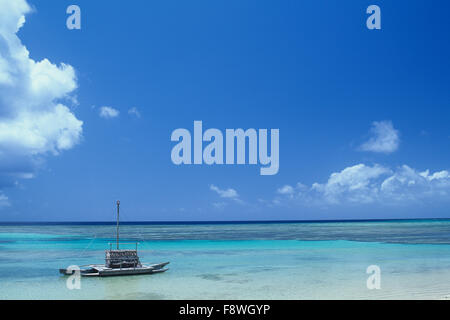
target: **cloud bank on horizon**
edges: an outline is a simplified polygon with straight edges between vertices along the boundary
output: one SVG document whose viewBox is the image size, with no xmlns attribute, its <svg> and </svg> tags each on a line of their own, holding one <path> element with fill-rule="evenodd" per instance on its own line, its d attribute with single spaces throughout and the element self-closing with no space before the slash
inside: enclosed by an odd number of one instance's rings
<svg viewBox="0 0 450 320">
<path fill-rule="evenodd" d="M 292 205 L 327 208 L 332 206 L 341 207 L 347 205 L 351 206 L 374 204 L 401 205 L 405 206 L 421 203 L 431 203 L 435 201 L 450 200 L 450 172 L 446 170 L 439 171 L 432 173 L 428 170 L 422 171 L 416 170 L 405 164 L 393 169 L 378 164 L 370 165 L 360 163 L 331 174 L 326 182 L 321 183 L 315 182 L 308 186 L 300 182 L 295 185 L 286 184 L 276 190 L 275 197 L 272 201 L 262 200 L 261 203 L 271 206 Z M 370 130 L 371 135 L 368 141 L 361 145 L 360 150 L 364 151 L 389 154 L 398 150 L 400 142 L 398 130 L 394 128 L 392 121 L 374 121 Z M 218 192 L 222 197 L 226 190 L 221 190 L 212 185 L 210 189 Z M 237 190 L 229 188 L 233 193 L 237 195 Z"/>
<path fill-rule="evenodd" d="M 444 170 L 432 173 L 428 170 L 420 172 L 406 165 L 394 169 L 376 164 L 372 166 L 363 164 L 358 164 L 331 174 L 325 183 L 313 183 L 310 187 L 299 182 L 295 186 L 285 185 L 277 190 L 278 197 L 274 200 L 276 204 L 282 204 L 289 200 L 301 205 L 312 206 L 347 205 L 376 204 L 401 205 L 410 205 L 420 203 L 429 203 L 440 200 L 450 200 L 450 171 Z"/>
<path fill-rule="evenodd" d="M 25 15 L 31 11 L 30 7 L 25 0 L 0 0 L 0 190 L 17 183 L 19 179 L 32 178 L 43 159 L 47 155 L 57 155 L 62 151 L 70 149 L 79 142 L 82 136 L 82 123 L 63 102 L 77 101 L 73 93 L 77 86 L 77 81 L 74 67 L 63 63 L 58 66 L 45 59 L 38 61 L 31 59 L 28 51 L 16 34 L 25 22 Z M 0 206 L 10 205 L 7 196 L 0 191 Z"/>
</svg>

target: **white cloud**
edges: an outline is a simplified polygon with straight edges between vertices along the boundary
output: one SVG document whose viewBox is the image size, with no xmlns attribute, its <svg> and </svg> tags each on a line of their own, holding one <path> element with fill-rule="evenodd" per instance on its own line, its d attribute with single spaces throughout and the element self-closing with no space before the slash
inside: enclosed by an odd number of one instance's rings
<svg viewBox="0 0 450 320">
<path fill-rule="evenodd" d="M 141 116 L 140 112 L 139 111 L 136 107 L 133 107 L 129 109 L 128 112 L 129 115 L 132 115 L 138 118 L 142 117 Z"/>
<path fill-rule="evenodd" d="M 380 189 L 384 195 L 396 200 L 416 200 L 428 199 L 450 198 L 450 173 L 446 170 L 430 174 L 428 169 L 423 172 L 419 172 L 406 165 L 403 165 L 391 176 L 382 182 Z"/>
<path fill-rule="evenodd" d="M 8 119 L 0 119 L 0 147 L 2 151 L 18 151 L 24 154 L 35 155 L 50 152 L 57 155 L 60 151 L 72 148 L 79 140 L 81 133 L 81 123 L 70 111 L 67 107 L 61 104 L 57 104 L 51 111 L 31 112 L 23 112 L 19 116 Z"/>
<path fill-rule="evenodd" d="M 397 150 L 400 142 L 398 130 L 395 129 L 391 121 L 381 121 L 379 122 L 373 122 L 372 127 L 370 131 L 371 135 L 372 135 L 369 140 L 361 145 L 360 150 L 381 153 L 391 153 Z"/>
<path fill-rule="evenodd" d="M 377 165 L 370 166 L 362 164 L 344 168 L 341 172 L 332 173 L 325 183 L 313 183 L 310 187 L 300 184 L 284 193 L 277 189 L 277 194 L 281 194 L 285 197 L 276 197 L 277 203 L 286 203 L 281 200 L 290 201 L 294 200 L 302 205 L 318 205 L 323 206 L 349 204 L 370 204 L 368 203 L 411 205 L 416 203 L 431 202 L 441 200 L 450 200 L 450 173 L 446 170 L 441 171 L 430 174 L 429 170 L 421 172 L 406 165 L 393 169 Z"/>
<path fill-rule="evenodd" d="M 237 191 L 231 188 L 224 190 L 221 189 L 214 185 L 210 185 L 210 189 L 213 191 L 214 191 L 222 198 L 234 199 L 238 199 L 239 197 Z"/>
<path fill-rule="evenodd" d="M 80 142 L 82 134 L 82 123 L 64 103 L 77 100 L 73 92 L 77 87 L 77 81 L 75 71 L 71 66 L 63 63 L 58 66 L 47 59 L 36 61 L 30 58 L 28 51 L 16 34 L 19 29 L 25 22 L 25 15 L 30 11 L 30 7 L 25 0 L 18 0 L 12 1 L 0 0 L 0 188 L 12 183 L 18 179 L 31 177 L 46 154 L 58 154 L 62 151 L 69 149 Z M 5 202 L 4 197 L 0 202 Z"/>
<path fill-rule="evenodd" d="M 354 166 L 346 168 L 340 172 L 334 173 L 331 174 L 327 182 L 323 184 L 315 183 L 312 186 L 312 190 L 321 194 L 327 202 L 335 203 L 340 201 L 341 198 L 346 198 L 352 202 L 371 202 L 372 197 L 377 191 L 374 181 L 390 172 L 390 170 L 378 165 L 371 167 L 363 164 L 359 164 Z"/>
<path fill-rule="evenodd" d="M 111 107 L 107 106 L 101 106 L 100 109 L 99 113 L 100 117 L 107 119 L 118 117 L 120 112 L 117 110 Z"/>
<path fill-rule="evenodd" d="M 282 194 L 290 195 L 294 193 L 294 189 L 293 187 L 289 185 L 287 185 L 283 186 L 284 187 L 278 189 L 277 192 L 277 193 Z"/>
<path fill-rule="evenodd" d="M 7 196 L 2 193 L 0 193 L 0 208 L 9 207 L 11 205 Z"/>
</svg>

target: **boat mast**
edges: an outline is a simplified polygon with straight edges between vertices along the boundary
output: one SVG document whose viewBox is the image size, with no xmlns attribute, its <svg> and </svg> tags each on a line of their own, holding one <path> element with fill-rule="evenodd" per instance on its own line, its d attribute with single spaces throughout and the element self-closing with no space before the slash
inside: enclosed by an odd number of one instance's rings
<svg viewBox="0 0 450 320">
<path fill-rule="evenodd" d="M 119 250 L 119 210 L 120 202 L 121 201 L 117 200 L 117 229 L 116 233 L 117 243 L 117 250 Z"/>
</svg>

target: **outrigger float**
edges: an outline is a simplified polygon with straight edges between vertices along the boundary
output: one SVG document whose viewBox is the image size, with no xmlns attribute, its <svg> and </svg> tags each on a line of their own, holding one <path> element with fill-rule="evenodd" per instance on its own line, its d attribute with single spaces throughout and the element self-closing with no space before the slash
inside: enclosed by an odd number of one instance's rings
<svg viewBox="0 0 450 320">
<path fill-rule="evenodd" d="M 135 250 L 123 250 L 119 249 L 119 211 L 120 201 L 117 201 L 117 216 L 116 247 L 115 251 L 112 249 L 112 245 L 110 242 L 110 249 L 105 251 L 105 264 L 96 264 L 80 266 L 80 273 L 82 276 L 97 277 L 114 276 L 137 275 L 160 273 L 167 271 L 166 265 L 170 264 L 168 262 L 153 264 L 142 264 L 139 259 L 137 252 L 137 241 Z M 59 269 L 59 272 L 64 275 L 72 275 L 76 271 L 71 267 L 63 269 Z"/>
</svg>

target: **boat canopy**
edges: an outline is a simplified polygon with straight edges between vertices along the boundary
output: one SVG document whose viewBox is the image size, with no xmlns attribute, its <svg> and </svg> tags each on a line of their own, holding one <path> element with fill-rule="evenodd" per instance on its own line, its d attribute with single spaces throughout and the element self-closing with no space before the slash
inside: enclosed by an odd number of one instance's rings
<svg viewBox="0 0 450 320">
<path fill-rule="evenodd" d="M 105 255 L 105 266 L 108 268 L 119 268 L 136 267 L 140 267 L 141 265 L 139 258 L 137 254 L 137 250 L 106 250 Z"/>
</svg>

